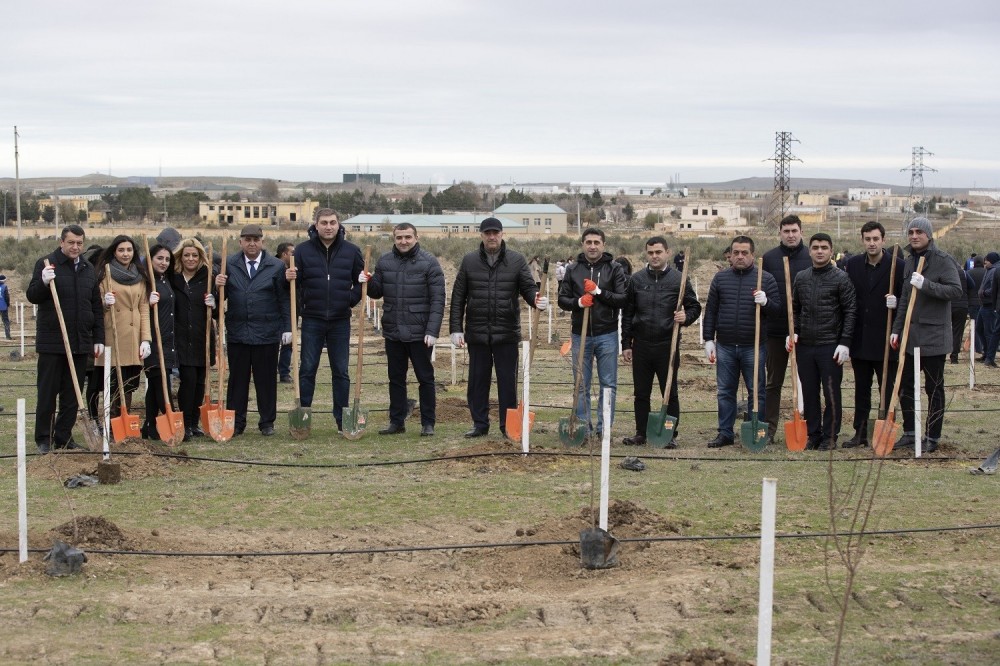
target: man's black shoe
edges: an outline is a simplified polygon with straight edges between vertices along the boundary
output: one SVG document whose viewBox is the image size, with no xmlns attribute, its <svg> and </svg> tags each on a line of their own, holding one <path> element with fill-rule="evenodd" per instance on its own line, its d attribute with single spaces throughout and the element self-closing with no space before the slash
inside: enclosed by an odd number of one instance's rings
<svg viewBox="0 0 1000 666">
<path fill-rule="evenodd" d="M 280 383 L 287 384 L 289 384 L 293 382 L 293 380 L 291 376 L 284 376 L 280 377 Z"/>
<path fill-rule="evenodd" d="M 956 357 L 951 357 L 950 361 L 952 365 L 953 364 L 958 364 L 958 358 Z"/>
<path fill-rule="evenodd" d="M 627 437 L 623 438 L 622 443 L 627 446 L 644 446 L 647 442 L 645 435 L 641 434 L 637 434 L 631 437 Z"/>
<path fill-rule="evenodd" d="M 184 442 L 188 442 L 190 441 L 192 437 L 190 428 L 185 428 L 185 431 L 184 436 L 182 441 Z"/>
<path fill-rule="evenodd" d="M 807 439 L 806 450 L 817 450 L 820 445 L 820 441 L 811 439 Z"/>
<path fill-rule="evenodd" d="M 707 448 L 719 448 L 734 445 L 736 441 L 732 438 L 728 438 L 720 434 L 714 439 L 707 443 Z"/>
<path fill-rule="evenodd" d="M 201 437 L 205 437 L 206 433 L 202 429 L 200 426 L 196 426 L 191 429 L 191 436 L 196 438 Z M 242 429 L 240 432 L 243 433 Z"/>
<path fill-rule="evenodd" d="M 487 428 L 474 428 L 464 434 L 464 438 L 476 438 L 480 437 L 487 436 L 489 432 Z"/>
<path fill-rule="evenodd" d="M 837 447 L 836 441 L 833 439 L 824 439 L 816 446 L 815 450 L 820 451 L 828 451 L 835 450 Z"/>
<path fill-rule="evenodd" d="M 434 436 L 434 425 L 425 425 L 421 429 L 420 436 L 425 437 Z"/>
<path fill-rule="evenodd" d="M 240 436 L 244 434 L 245 430 L 245 426 L 241 427 L 237 427 L 234 429 L 233 436 L 234 437 Z"/>
<path fill-rule="evenodd" d="M 915 437 L 912 435 L 908 435 L 904 434 L 900 439 L 896 441 L 893 448 L 896 449 L 913 449 L 915 446 Z"/>
<path fill-rule="evenodd" d="M 923 453 L 932 453 L 938 450 L 939 446 L 937 441 L 924 438 L 922 442 L 922 447 Z"/>
<path fill-rule="evenodd" d="M 48 454 L 50 451 L 50 447 L 49 443 L 45 442 L 40 442 L 36 444 L 39 454 Z"/>
<path fill-rule="evenodd" d="M 62 448 L 69 450 L 85 450 L 87 448 L 77 443 L 71 438 Z"/>
<path fill-rule="evenodd" d="M 985 361 L 984 360 L 983 365 L 987 367 L 996 368 L 998 367 L 995 361 Z"/>
<path fill-rule="evenodd" d="M 383 435 L 389 435 L 400 434 L 405 433 L 405 427 L 401 425 L 390 423 L 388 427 L 378 431 L 378 434 Z"/>
<path fill-rule="evenodd" d="M 261 426 L 260 431 L 262 436 L 272 436 L 276 433 L 273 425 Z"/>
<path fill-rule="evenodd" d="M 854 448 L 862 446 L 868 446 L 868 442 L 866 430 L 864 428 L 858 430 L 853 437 L 842 444 L 842 448 L 846 449 L 850 448 Z"/>
</svg>

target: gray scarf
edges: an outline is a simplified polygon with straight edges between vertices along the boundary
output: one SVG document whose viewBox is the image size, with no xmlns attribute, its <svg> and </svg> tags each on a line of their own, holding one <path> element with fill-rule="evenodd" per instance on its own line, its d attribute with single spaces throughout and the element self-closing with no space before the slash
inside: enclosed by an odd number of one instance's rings
<svg viewBox="0 0 1000 666">
<path fill-rule="evenodd" d="M 127 267 L 122 267 L 119 262 L 112 260 L 108 265 L 112 279 L 119 284 L 127 286 L 133 285 L 139 283 L 143 279 L 134 263 L 129 264 Z"/>
</svg>

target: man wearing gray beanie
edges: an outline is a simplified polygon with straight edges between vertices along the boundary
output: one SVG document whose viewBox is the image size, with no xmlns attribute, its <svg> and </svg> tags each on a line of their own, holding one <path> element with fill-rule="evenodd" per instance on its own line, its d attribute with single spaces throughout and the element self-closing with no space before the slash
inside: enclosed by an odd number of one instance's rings
<svg viewBox="0 0 1000 666">
<path fill-rule="evenodd" d="M 919 292 L 914 303 L 904 357 L 904 363 L 900 389 L 900 403 L 903 414 L 903 435 L 895 444 L 895 448 L 911 448 L 915 446 L 913 348 L 919 348 L 925 391 L 928 397 L 927 423 L 922 445 L 923 451 L 929 453 L 936 451 L 942 430 L 945 400 L 944 377 L 945 360 L 952 347 L 950 304 L 952 299 L 959 298 L 963 292 L 958 265 L 952 257 L 938 248 L 933 240 L 933 228 L 928 218 L 918 217 L 910 221 L 907 227 L 910 255 L 906 260 L 903 277 L 904 290 L 899 303 L 899 313 L 906 313 L 912 293 Z M 905 317 L 900 315 L 894 321 L 890 343 L 894 349 L 899 349 Z M 922 271 L 917 273 L 916 268 L 922 257 L 925 261 Z"/>
</svg>

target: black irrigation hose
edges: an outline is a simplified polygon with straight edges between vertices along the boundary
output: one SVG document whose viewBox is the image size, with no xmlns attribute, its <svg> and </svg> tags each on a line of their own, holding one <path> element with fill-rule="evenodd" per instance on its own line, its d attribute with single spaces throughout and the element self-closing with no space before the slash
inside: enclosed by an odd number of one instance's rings
<svg viewBox="0 0 1000 666">
<path fill-rule="evenodd" d="M 91 554 L 172 557 L 285 557 L 389 554 L 438 551 L 453 551 L 495 548 L 517 548 L 541 546 L 568 546 L 579 545 L 580 541 L 562 540 L 545 540 L 520 542 L 495 542 L 491 543 L 385 547 L 381 548 L 300 551 L 257 551 L 239 552 L 179 551 L 155 551 L 147 550 L 137 551 L 96 549 L 85 551 Z M 983 530 L 1000 528 L 1000 524 L 976 524 L 972 525 L 922 528 L 910 528 L 856 532 L 827 533 L 817 532 L 790 534 L 776 534 L 775 539 L 810 539 L 840 537 L 868 537 L 941 532 Z M 678 535 L 655 537 L 618 538 L 621 543 L 682 542 L 689 541 L 760 540 L 761 534 L 717 535 Z M 17 553 L 19 549 L 0 547 L 0 553 Z M 33 553 L 46 553 L 49 549 L 27 549 Z"/>
</svg>

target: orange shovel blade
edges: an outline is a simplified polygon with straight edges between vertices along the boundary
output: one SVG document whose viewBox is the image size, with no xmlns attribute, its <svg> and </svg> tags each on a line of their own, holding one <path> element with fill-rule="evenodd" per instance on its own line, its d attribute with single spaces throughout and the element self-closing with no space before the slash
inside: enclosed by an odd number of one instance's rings
<svg viewBox="0 0 1000 666">
<path fill-rule="evenodd" d="M 520 405 L 515 409 L 508 409 L 506 414 L 505 427 L 507 437 L 513 440 L 520 440 L 522 433 L 523 413 L 522 406 Z M 529 432 L 532 430 L 535 418 L 535 412 L 528 411 L 528 424 Z"/>
<path fill-rule="evenodd" d="M 872 447 L 876 456 L 881 457 L 888 456 L 892 451 L 894 447 L 898 427 L 895 422 L 894 415 L 890 413 L 885 420 L 876 420 L 871 441 Z"/>
<path fill-rule="evenodd" d="M 116 443 L 123 441 L 127 438 L 138 438 L 141 436 L 139 419 L 137 415 L 131 415 L 123 410 L 119 416 L 110 419 L 113 437 Z"/>
<path fill-rule="evenodd" d="M 797 452 L 805 450 L 808 442 L 807 423 L 802 419 L 798 410 L 794 410 L 792 421 L 784 423 L 786 446 L 789 451 Z"/>
<path fill-rule="evenodd" d="M 225 442 L 232 438 L 235 428 L 235 411 L 225 409 L 222 403 L 216 403 L 208 413 L 209 427 L 208 432 L 213 439 L 218 442 Z"/>
<path fill-rule="evenodd" d="M 169 446 L 175 446 L 183 440 L 184 430 L 183 413 L 170 411 L 165 414 L 160 415 L 156 417 L 156 423 L 157 433 L 161 440 Z"/>
<path fill-rule="evenodd" d="M 203 432 L 210 432 L 209 414 L 216 409 L 217 405 L 209 401 L 205 401 L 200 407 L 200 422 Z"/>
<path fill-rule="evenodd" d="M 565 356 L 569 354 L 571 350 L 571 341 L 565 341 L 560 348 L 560 355 Z"/>
</svg>

